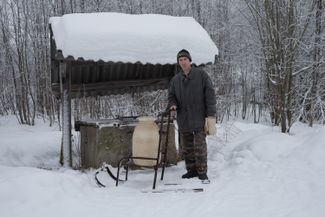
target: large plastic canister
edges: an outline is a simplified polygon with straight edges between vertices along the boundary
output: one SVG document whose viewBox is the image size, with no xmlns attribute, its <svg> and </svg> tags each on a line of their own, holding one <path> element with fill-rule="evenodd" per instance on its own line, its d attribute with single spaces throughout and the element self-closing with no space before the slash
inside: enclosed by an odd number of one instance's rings
<svg viewBox="0 0 325 217">
<path fill-rule="evenodd" d="M 155 121 L 155 118 L 146 116 L 142 116 L 137 118 L 138 122 L 134 130 L 132 140 L 132 153 L 133 157 L 142 157 L 157 158 L 158 149 L 159 141 L 159 129 L 157 125 L 154 121 Z M 153 166 L 156 164 L 156 160 L 152 160 L 134 159 L 134 163 L 137 165 L 142 166 Z"/>
</svg>

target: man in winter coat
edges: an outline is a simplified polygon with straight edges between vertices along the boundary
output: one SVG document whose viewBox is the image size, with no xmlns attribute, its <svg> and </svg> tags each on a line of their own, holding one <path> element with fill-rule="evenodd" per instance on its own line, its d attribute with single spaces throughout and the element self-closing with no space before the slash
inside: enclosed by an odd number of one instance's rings
<svg viewBox="0 0 325 217">
<path fill-rule="evenodd" d="M 212 82 L 209 76 L 206 72 L 199 68 L 191 66 L 191 55 L 187 50 L 183 49 L 177 53 L 177 62 L 181 69 L 180 73 L 178 73 L 171 79 L 168 95 L 168 105 L 171 110 L 177 112 L 177 120 L 179 131 L 181 135 L 183 143 L 183 154 L 185 161 L 187 173 L 183 174 L 181 178 L 190 178 L 197 177 L 202 180 L 208 180 L 207 171 L 207 150 L 205 126 L 206 118 L 216 118 L 216 98 Z"/>
</svg>

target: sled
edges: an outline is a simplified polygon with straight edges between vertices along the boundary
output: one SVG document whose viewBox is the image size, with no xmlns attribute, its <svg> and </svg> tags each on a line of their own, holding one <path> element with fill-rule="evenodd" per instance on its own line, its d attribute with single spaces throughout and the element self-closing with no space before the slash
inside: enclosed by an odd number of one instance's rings
<svg viewBox="0 0 325 217">
<path fill-rule="evenodd" d="M 124 182 L 128 180 L 128 175 L 129 167 L 131 164 L 136 165 L 134 160 L 152 160 L 155 162 L 153 166 L 147 168 L 153 168 L 154 170 L 153 184 L 152 189 L 156 189 L 156 184 L 158 172 L 158 168 L 162 168 L 160 180 L 163 180 L 167 157 L 168 139 L 169 132 L 171 120 L 171 112 L 168 110 L 158 115 L 158 121 L 160 118 L 159 125 L 159 139 L 156 157 L 135 156 L 131 155 L 127 157 L 124 157 L 119 161 L 117 169 L 116 182 L 116 186 L 118 186 L 120 181 L 124 181 Z M 120 174 L 122 166 L 125 170 L 125 175 L 124 179 L 120 179 Z M 167 126 L 165 131 L 163 127 L 165 117 L 166 119 L 167 117 Z M 162 144 L 162 138 L 163 136 L 167 136 L 166 137 L 164 144 Z"/>
</svg>

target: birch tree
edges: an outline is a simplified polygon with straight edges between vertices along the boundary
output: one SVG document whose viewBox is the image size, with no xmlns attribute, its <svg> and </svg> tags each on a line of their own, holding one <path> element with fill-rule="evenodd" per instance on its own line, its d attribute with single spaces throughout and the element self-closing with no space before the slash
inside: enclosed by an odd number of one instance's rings
<svg viewBox="0 0 325 217">
<path fill-rule="evenodd" d="M 296 57 L 298 50 L 298 45 L 305 33 L 309 23 L 309 15 L 305 21 L 300 21 L 301 17 L 297 17 L 297 5 L 298 1 L 294 0 L 276 1 L 266 0 L 262 1 L 252 0 L 245 0 L 247 5 L 249 8 L 258 31 L 261 48 L 264 59 L 264 63 L 265 77 L 267 85 L 267 99 L 271 111 L 270 113 L 272 121 L 275 125 L 281 125 L 281 132 L 288 132 L 292 124 L 292 118 L 293 78 L 294 80 L 293 74 L 296 61 Z"/>
<path fill-rule="evenodd" d="M 312 84 L 310 94 L 310 104 L 309 106 L 310 110 L 308 111 L 309 115 L 308 114 L 309 120 L 309 126 L 313 126 L 313 124 L 316 120 L 321 118 L 324 122 L 325 118 L 325 114 L 324 116 L 325 108 L 324 99 L 322 99 L 321 90 L 320 74 L 321 62 L 322 53 L 321 52 L 322 45 L 321 44 L 322 38 L 321 40 L 322 24 L 323 4 L 322 0 L 315 0 L 316 9 L 315 10 L 315 19 L 314 42 L 313 62 L 312 71 L 312 77 L 311 75 Z"/>
</svg>

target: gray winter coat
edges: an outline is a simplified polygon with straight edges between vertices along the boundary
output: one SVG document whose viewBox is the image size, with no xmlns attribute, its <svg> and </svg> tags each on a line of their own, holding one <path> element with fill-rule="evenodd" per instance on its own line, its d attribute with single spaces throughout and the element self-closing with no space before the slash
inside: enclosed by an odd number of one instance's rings
<svg viewBox="0 0 325 217">
<path fill-rule="evenodd" d="M 205 117 L 212 116 L 216 116 L 216 99 L 214 90 L 212 82 L 210 78 L 206 72 L 200 68 L 192 67 L 187 77 L 186 77 L 182 71 L 174 76 L 171 80 L 168 95 L 168 103 L 169 109 L 172 105 L 176 105 L 177 109 L 177 120 L 180 132 L 189 132 L 200 131 L 204 129 Z"/>
</svg>

